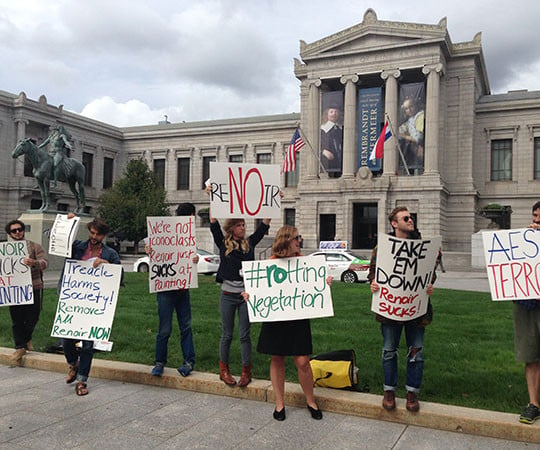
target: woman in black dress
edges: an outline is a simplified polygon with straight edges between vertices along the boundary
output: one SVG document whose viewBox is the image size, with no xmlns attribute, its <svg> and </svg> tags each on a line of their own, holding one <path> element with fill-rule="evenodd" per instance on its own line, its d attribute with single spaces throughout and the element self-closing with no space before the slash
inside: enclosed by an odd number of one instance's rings
<svg viewBox="0 0 540 450">
<path fill-rule="evenodd" d="M 276 399 L 276 406 L 273 416 L 276 420 L 281 421 L 286 419 L 284 401 L 285 379 L 285 356 L 293 356 L 298 373 L 298 378 L 306 398 L 307 407 L 314 419 L 318 420 L 322 419 L 322 413 L 315 401 L 313 387 L 313 376 L 310 364 L 310 355 L 312 351 L 312 339 L 309 319 L 274 322 L 263 322 L 257 348 L 258 352 L 271 355 L 270 376 Z M 291 226 L 283 226 L 278 230 L 272 248 L 272 258 L 285 258 L 301 256 L 300 249 L 302 238 L 298 233 L 297 229 Z M 331 277 L 326 281 L 331 283 Z"/>
</svg>

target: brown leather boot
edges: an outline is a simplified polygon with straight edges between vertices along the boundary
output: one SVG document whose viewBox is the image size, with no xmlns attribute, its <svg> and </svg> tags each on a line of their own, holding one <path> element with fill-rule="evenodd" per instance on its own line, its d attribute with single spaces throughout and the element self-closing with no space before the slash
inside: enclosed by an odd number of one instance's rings
<svg viewBox="0 0 540 450">
<path fill-rule="evenodd" d="M 243 365 L 242 367 L 242 371 L 241 376 L 238 382 L 238 386 L 240 387 L 244 387 L 248 385 L 252 380 L 251 370 L 252 366 L 251 364 L 247 365 Z"/>
<path fill-rule="evenodd" d="M 236 385 L 236 381 L 232 376 L 229 370 L 229 365 L 224 363 L 220 361 L 219 363 L 220 371 L 220 379 L 226 384 L 230 386 L 232 386 Z"/>
</svg>

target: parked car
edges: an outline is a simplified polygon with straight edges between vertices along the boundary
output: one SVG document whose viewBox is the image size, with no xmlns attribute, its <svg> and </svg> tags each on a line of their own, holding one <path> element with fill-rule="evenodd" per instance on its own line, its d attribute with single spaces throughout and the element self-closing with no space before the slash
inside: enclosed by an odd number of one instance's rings
<svg viewBox="0 0 540 450">
<path fill-rule="evenodd" d="M 332 251 L 325 250 L 312 253 L 311 255 L 321 255 L 325 256 L 326 261 L 328 268 L 328 274 L 334 277 L 334 280 L 340 280 L 346 283 L 366 282 L 369 271 L 370 258 L 366 255 L 354 254 L 349 251 L 342 251 L 338 250 Z"/>
<path fill-rule="evenodd" d="M 197 269 L 199 274 L 213 274 L 217 272 L 219 265 L 220 261 L 220 257 L 205 250 L 201 249 L 196 249 L 197 253 L 199 257 L 199 261 L 197 265 Z M 148 254 L 134 261 L 133 268 L 133 272 L 149 272 L 149 259 Z"/>
</svg>

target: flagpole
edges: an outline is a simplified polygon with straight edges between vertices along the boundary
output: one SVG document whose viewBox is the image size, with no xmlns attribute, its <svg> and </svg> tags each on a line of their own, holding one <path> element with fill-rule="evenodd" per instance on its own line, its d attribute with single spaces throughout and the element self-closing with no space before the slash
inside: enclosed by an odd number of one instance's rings
<svg viewBox="0 0 540 450">
<path fill-rule="evenodd" d="M 406 170 L 407 174 L 407 175 L 411 175 L 403 154 L 400 147 L 399 143 L 398 134 L 396 134 L 393 126 L 389 116 L 386 112 L 385 115 L 387 120 L 394 138 L 395 144 L 400 156 Z"/>
<path fill-rule="evenodd" d="M 327 170 L 324 168 L 321 162 L 318 154 L 313 148 L 310 142 L 305 134 L 302 129 L 299 123 L 298 123 L 297 127 L 305 143 L 307 144 L 311 151 L 313 155 L 317 160 L 319 165 L 319 168 L 324 172 L 328 174 Z"/>
</svg>

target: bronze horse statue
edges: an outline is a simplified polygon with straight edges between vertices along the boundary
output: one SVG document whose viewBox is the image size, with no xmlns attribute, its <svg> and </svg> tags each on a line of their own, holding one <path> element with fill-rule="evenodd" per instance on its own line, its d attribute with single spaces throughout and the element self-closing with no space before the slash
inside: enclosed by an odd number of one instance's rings
<svg viewBox="0 0 540 450">
<path fill-rule="evenodd" d="M 27 156 L 33 168 L 33 174 L 37 181 L 40 191 L 42 203 L 38 211 L 48 211 L 50 204 L 50 179 L 54 180 L 53 165 L 53 159 L 51 155 L 45 151 L 38 148 L 28 137 L 19 141 L 12 153 L 12 158 L 17 158 L 24 154 Z M 58 180 L 67 182 L 75 198 L 77 206 L 76 212 L 83 212 L 86 202 L 84 185 L 85 173 L 85 168 L 82 163 L 72 158 L 65 157 L 61 163 Z"/>
</svg>

